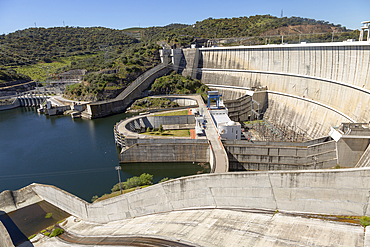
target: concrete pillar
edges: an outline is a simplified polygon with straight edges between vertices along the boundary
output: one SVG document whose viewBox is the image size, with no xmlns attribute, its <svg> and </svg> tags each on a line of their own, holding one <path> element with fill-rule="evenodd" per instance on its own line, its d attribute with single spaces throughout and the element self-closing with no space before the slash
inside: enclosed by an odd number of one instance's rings
<svg viewBox="0 0 370 247">
<path fill-rule="evenodd" d="M 359 41 L 363 41 L 364 34 L 364 30 L 365 29 L 361 28 L 359 39 Z"/>
<path fill-rule="evenodd" d="M 360 38 L 359 36 L 359 41 L 363 41 L 364 35 L 367 30 L 367 41 L 370 41 L 370 21 L 366 21 L 362 22 L 363 26 L 361 27 Z"/>
<path fill-rule="evenodd" d="M 173 70 L 177 73 L 179 69 L 179 64 L 180 66 L 181 59 L 183 56 L 182 49 L 171 49 L 171 58 L 173 66 Z"/>
<path fill-rule="evenodd" d="M 170 60 L 170 56 L 171 50 L 163 49 L 161 51 L 160 49 L 160 54 L 161 62 L 165 64 L 169 64 Z"/>
</svg>

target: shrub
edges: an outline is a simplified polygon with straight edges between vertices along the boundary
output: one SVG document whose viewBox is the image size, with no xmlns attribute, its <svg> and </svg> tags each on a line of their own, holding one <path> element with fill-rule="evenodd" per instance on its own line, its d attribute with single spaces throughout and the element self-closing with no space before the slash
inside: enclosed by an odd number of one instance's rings
<svg viewBox="0 0 370 247">
<path fill-rule="evenodd" d="M 161 123 L 159 127 L 159 132 L 163 133 L 161 132 L 163 132 L 163 127 Z"/>
<path fill-rule="evenodd" d="M 370 217 L 366 216 L 362 216 L 360 219 L 360 223 L 365 227 L 369 225 L 370 225 Z"/>
<path fill-rule="evenodd" d="M 151 185 L 153 182 L 153 175 L 147 174 L 148 173 L 144 173 L 140 175 L 140 177 L 135 176 L 126 180 L 126 182 L 121 183 L 122 187 L 122 189 L 126 190 L 127 189 L 134 188 L 140 186 L 147 185 Z M 113 192 L 118 191 L 120 190 L 119 183 L 115 184 L 111 190 Z"/>
<path fill-rule="evenodd" d="M 171 180 L 167 177 L 166 177 L 162 179 L 157 183 L 160 183 L 165 182 Z"/>
<path fill-rule="evenodd" d="M 47 213 L 45 216 L 46 220 L 47 219 L 52 217 L 52 213 Z"/>
<path fill-rule="evenodd" d="M 63 231 L 65 230 L 58 228 L 54 229 L 55 230 L 51 233 L 50 237 L 54 237 L 59 235 L 65 232 Z"/>
</svg>

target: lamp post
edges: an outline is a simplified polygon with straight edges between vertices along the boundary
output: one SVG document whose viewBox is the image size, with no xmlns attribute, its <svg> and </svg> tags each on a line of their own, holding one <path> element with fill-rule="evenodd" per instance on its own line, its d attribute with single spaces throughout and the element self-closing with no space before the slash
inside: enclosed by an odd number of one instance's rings
<svg viewBox="0 0 370 247">
<path fill-rule="evenodd" d="M 120 191 L 122 195 L 122 188 L 120 174 L 121 166 L 116 166 L 115 169 L 117 170 L 118 174 L 119 181 Z"/>
</svg>

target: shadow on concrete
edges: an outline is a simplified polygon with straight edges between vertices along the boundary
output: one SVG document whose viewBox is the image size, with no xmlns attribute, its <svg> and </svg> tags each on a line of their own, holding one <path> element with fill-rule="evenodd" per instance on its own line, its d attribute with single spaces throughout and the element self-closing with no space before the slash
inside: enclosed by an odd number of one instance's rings
<svg viewBox="0 0 370 247">
<path fill-rule="evenodd" d="M 11 218 L 8 214 L 3 211 L 0 211 L 0 222 L 3 224 L 7 231 L 9 235 L 14 246 L 16 246 L 20 244 L 25 242 L 29 242 L 30 243 L 26 246 L 33 246 L 33 245 L 24 234 L 18 227 Z"/>
</svg>

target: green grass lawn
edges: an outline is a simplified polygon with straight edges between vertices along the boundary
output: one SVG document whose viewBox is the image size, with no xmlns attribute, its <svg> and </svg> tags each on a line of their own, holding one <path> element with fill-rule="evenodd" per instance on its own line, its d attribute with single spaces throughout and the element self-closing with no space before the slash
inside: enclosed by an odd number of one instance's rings
<svg viewBox="0 0 370 247">
<path fill-rule="evenodd" d="M 155 136 L 162 136 L 185 137 L 190 137 L 190 131 L 186 129 L 184 130 L 166 130 L 161 133 L 162 132 L 157 131 L 153 131 L 141 133 L 141 134 Z"/>
<path fill-rule="evenodd" d="M 184 115 L 188 115 L 188 110 L 181 110 L 183 111 L 168 112 L 159 114 L 155 114 L 154 116 L 177 116 Z"/>
</svg>

